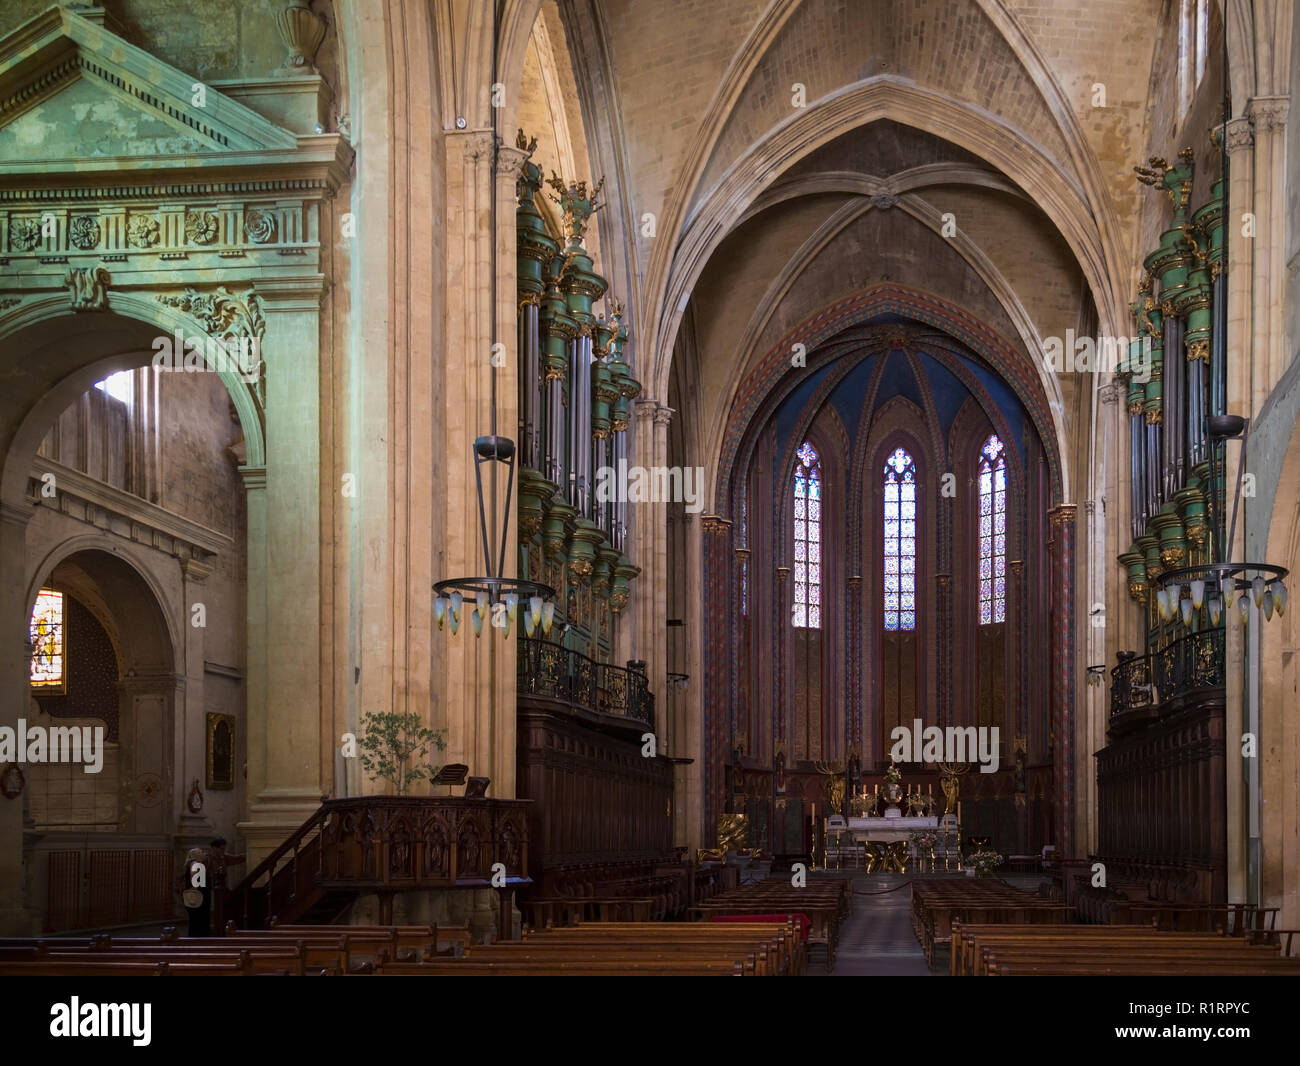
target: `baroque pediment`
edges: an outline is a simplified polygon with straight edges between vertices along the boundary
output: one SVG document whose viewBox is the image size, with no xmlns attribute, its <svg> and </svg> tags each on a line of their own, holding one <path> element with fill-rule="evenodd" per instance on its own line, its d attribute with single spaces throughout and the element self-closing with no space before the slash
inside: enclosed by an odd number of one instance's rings
<svg viewBox="0 0 1300 1066">
<path fill-rule="evenodd" d="M 68 9 L 55 6 L 0 40 L 0 172 L 29 172 L 66 166 L 68 160 L 78 160 L 78 169 L 151 169 L 178 164 L 200 166 L 247 154 L 281 153 L 299 147 L 299 138 L 246 107 Z"/>
</svg>

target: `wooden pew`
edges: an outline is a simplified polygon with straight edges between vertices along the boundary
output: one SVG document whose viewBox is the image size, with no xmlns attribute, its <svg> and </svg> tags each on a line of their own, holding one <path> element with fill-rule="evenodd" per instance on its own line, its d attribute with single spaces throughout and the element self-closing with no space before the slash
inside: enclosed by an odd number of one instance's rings
<svg viewBox="0 0 1300 1066">
<path fill-rule="evenodd" d="M 432 960 L 421 965 L 385 963 L 377 972 L 392 975 L 626 975 L 685 976 L 689 975 L 772 976 L 802 972 L 802 959 L 797 953 L 794 929 L 788 922 L 729 926 L 651 922 L 592 924 L 530 932 L 524 940 L 472 947 L 462 960 Z"/>
<path fill-rule="evenodd" d="M 950 973 L 958 976 L 1056 975 L 1221 975 L 1225 976 L 1282 975 L 1300 976 L 1300 960 L 1283 958 L 1274 945 L 1252 944 L 1246 939 L 1202 933 L 1179 933 L 1136 927 L 1059 925 L 1054 926 L 962 925 L 959 921 L 954 928 Z"/>
<path fill-rule="evenodd" d="M 1059 924 L 1072 917 L 1072 907 L 1025 891 L 996 878 L 979 879 L 952 879 L 914 880 L 912 886 L 912 912 L 914 929 L 921 943 L 928 963 L 933 965 L 936 947 L 951 941 L 953 922 L 995 924 Z"/>
</svg>

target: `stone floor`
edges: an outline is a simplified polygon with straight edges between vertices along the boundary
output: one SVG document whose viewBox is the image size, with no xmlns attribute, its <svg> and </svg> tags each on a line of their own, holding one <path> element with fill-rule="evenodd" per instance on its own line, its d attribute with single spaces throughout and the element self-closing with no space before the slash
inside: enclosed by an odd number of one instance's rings
<svg viewBox="0 0 1300 1066">
<path fill-rule="evenodd" d="M 944 947 L 936 951 L 934 970 L 928 967 L 920 944 L 912 929 L 910 884 L 913 874 L 866 874 L 860 871 L 831 872 L 813 875 L 851 877 L 854 890 L 854 911 L 841 926 L 835 967 L 829 976 L 947 976 L 949 955 Z M 1033 892 L 1041 879 L 1038 875 L 1010 875 L 1004 880 Z M 823 961 L 817 956 L 807 969 L 810 976 L 827 975 Z M 963 876 L 955 873 L 927 873 L 924 877 Z"/>
<path fill-rule="evenodd" d="M 835 966 L 830 976 L 932 976 L 911 924 L 910 875 L 890 874 L 866 874 L 859 872 L 851 875 L 855 894 L 853 912 L 841 926 Z M 818 959 L 809 966 L 809 975 L 826 975 L 825 965 Z M 946 968 L 933 974 L 946 973 Z"/>
</svg>

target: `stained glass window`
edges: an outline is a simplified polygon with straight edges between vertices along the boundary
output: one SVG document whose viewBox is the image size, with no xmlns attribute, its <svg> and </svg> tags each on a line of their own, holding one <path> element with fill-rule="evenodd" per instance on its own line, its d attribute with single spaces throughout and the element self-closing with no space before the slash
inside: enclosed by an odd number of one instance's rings
<svg viewBox="0 0 1300 1066">
<path fill-rule="evenodd" d="M 802 628 L 820 628 L 821 549 L 821 469 L 818 454 L 811 444 L 805 441 L 798 450 L 794 474 L 794 626 Z"/>
<path fill-rule="evenodd" d="M 917 522 L 916 467 L 913 459 L 904 449 L 898 448 L 887 458 L 884 470 L 884 628 L 891 631 L 916 629 L 916 548 Z"/>
<path fill-rule="evenodd" d="M 981 625 L 1005 622 L 1006 560 L 1006 462 L 1002 441 L 995 435 L 991 435 L 981 448 L 979 464 L 979 608 Z"/>
<path fill-rule="evenodd" d="M 65 654 L 64 593 L 43 587 L 37 597 L 30 624 L 30 636 L 32 647 L 31 669 L 30 676 L 32 686 L 45 688 L 52 687 L 62 688 L 65 684 Z"/>
</svg>

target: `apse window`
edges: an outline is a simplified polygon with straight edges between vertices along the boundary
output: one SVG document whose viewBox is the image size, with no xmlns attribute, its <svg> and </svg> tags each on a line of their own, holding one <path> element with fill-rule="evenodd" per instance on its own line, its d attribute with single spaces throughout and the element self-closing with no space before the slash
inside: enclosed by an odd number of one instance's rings
<svg viewBox="0 0 1300 1066">
<path fill-rule="evenodd" d="M 997 435 L 991 435 L 981 448 L 979 464 L 980 531 L 979 540 L 979 608 L 981 626 L 1005 622 L 1006 512 L 1006 463 L 1003 445 Z"/>
<path fill-rule="evenodd" d="M 904 449 L 898 448 L 887 458 L 884 469 L 884 628 L 888 631 L 910 631 L 916 629 L 916 537 L 917 533 L 916 484 L 916 469 L 914 460 Z"/>
<path fill-rule="evenodd" d="M 64 593 L 44 587 L 38 594 L 32 616 L 30 629 L 32 652 L 30 680 L 32 687 L 48 691 L 64 692 L 66 685 L 66 656 L 64 614 L 65 598 Z"/>
<path fill-rule="evenodd" d="M 794 569 L 795 573 L 793 623 L 796 628 L 820 628 L 822 475 L 818 453 L 811 443 L 805 441 L 798 450 L 794 472 Z"/>
</svg>

